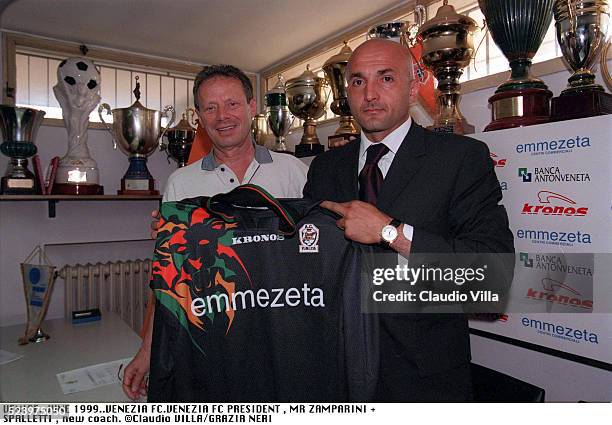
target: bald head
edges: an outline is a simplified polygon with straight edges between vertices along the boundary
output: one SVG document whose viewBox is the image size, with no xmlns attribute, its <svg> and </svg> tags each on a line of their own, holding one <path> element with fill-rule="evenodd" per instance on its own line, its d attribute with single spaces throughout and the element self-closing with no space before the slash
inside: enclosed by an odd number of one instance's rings
<svg viewBox="0 0 612 425">
<path fill-rule="evenodd" d="M 347 83 L 347 89 L 348 101 L 352 114 L 360 125 L 367 138 L 373 142 L 379 142 L 409 119 L 411 99 L 415 88 L 412 72 L 412 64 L 411 55 L 407 47 L 393 41 L 382 39 L 370 39 L 355 49 L 350 58 L 345 72 Z"/>
<path fill-rule="evenodd" d="M 411 80 L 413 76 L 412 65 L 412 55 L 407 47 L 397 42 L 388 39 L 380 38 L 374 38 L 366 41 L 356 48 L 351 55 L 346 68 L 347 81 L 348 81 L 350 74 L 351 63 L 360 59 L 360 56 L 374 56 L 382 54 L 396 58 L 399 63 L 404 63 L 408 72 L 407 75 Z"/>
</svg>

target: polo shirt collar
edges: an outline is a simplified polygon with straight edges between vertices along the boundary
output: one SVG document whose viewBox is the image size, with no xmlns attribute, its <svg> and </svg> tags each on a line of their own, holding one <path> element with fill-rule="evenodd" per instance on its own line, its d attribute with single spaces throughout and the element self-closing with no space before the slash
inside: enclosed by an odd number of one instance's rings
<svg viewBox="0 0 612 425">
<path fill-rule="evenodd" d="M 268 149 L 263 146 L 253 143 L 255 152 L 254 155 L 254 159 L 260 164 L 266 164 L 274 162 Z M 216 160 L 212 149 L 202 160 L 201 166 L 202 170 L 207 171 L 212 171 L 216 168 L 221 165 Z"/>
</svg>

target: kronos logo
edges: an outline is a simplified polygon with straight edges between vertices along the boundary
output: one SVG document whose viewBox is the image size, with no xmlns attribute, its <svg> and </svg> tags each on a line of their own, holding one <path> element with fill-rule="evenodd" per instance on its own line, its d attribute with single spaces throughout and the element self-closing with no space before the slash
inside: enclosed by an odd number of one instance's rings
<svg viewBox="0 0 612 425">
<path fill-rule="evenodd" d="M 538 203 L 534 204 L 527 202 L 523 206 L 521 214 L 538 215 L 551 216 L 549 215 L 562 216 L 575 216 L 579 217 L 588 215 L 588 207 L 580 206 L 572 199 L 564 195 L 546 190 L 538 192 Z"/>
</svg>

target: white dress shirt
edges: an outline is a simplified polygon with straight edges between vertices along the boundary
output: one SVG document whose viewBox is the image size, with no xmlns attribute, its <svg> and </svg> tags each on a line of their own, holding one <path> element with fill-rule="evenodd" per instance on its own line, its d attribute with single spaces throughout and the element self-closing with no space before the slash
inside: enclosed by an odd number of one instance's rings
<svg viewBox="0 0 612 425">
<path fill-rule="evenodd" d="M 378 166 L 382 173 L 383 177 L 386 177 L 388 171 L 399 148 L 407 134 L 412 124 L 410 116 L 404 123 L 388 135 L 380 142 L 387 146 L 389 152 L 382 157 L 378 162 Z M 369 140 L 362 130 L 361 135 L 358 169 L 358 175 L 364 167 L 367 156 L 367 149 L 374 143 Z M 404 237 L 410 241 L 412 240 L 414 230 L 412 226 L 404 222 L 403 231 Z"/>
</svg>

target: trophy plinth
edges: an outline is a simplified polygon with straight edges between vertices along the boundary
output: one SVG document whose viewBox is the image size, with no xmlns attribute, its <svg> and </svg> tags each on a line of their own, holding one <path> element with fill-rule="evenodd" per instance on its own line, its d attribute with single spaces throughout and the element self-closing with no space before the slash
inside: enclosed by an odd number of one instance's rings
<svg viewBox="0 0 612 425">
<path fill-rule="evenodd" d="M 559 121 L 608 114 L 612 114 L 612 95 L 605 92 L 602 86 L 595 83 L 595 76 L 591 70 L 606 45 L 607 36 L 606 32 L 609 26 L 610 14 L 607 0 L 593 0 L 588 2 L 573 0 L 555 0 L 553 10 L 555 20 L 556 36 L 564 58 L 574 72 L 568 80 L 568 86 L 559 96 L 552 99 L 552 106 L 551 115 L 553 121 Z"/>
<path fill-rule="evenodd" d="M 493 40 L 509 60 L 511 75 L 510 79 L 498 87 L 494 96 L 489 99 L 493 121 L 485 127 L 485 131 L 489 131 L 544 123 L 550 121 L 550 99 L 553 95 L 542 80 L 534 77 L 531 73 L 532 60 L 541 44 L 552 19 L 553 0 L 546 0 L 527 2 L 516 0 L 497 1 L 493 0 L 479 0 L 479 5 L 484 15 Z"/>
<path fill-rule="evenodd" d="M 129 168 L 121 180 L 121 189 L 117 191 L 119 195 L 158 195 L 159 193 L 155 188 L 155 182 L 147 167 L 147 157 L 153 153 L 158 146 L 166 131 L 174 123 L 175 113 L 173 106 L 165 106 L 163 112 L 146 108 L 139 102 L 140 94 L 138 77 L 136 77 L 136 87 L 134 91 L 136 100 L 130 107 L 111 110 L 110 106 L 105 103 L 99 106 L 98 113 L 100 118 L 113 138 L 114 147 L 119 149 L 129 157 Z M 106 123 L 102 114 L 103 111 L 113 116 L 112 127 Z M 161 118 L 170 116 L 166 127 L 161 127 Z"/>
<path fill-rule="evenodd" d="M 333 113 L 340 116 L 340 120 L 339 127 L 334 134 L 328 137 L 328 147 L 333 148 L 344 145 L 351 139 L 359 135 L 360 131 L 356 122 L 351 113 L 347 95 L 345 74 L 345 70 L 352 52 L 346 40 L 339 53 L 329 58 L 323 66 L 323 70 L 330 84 L 334 101 L 332 103 L 330 107 Z"/>
<path fill-rule="evenodd" d="M 298 157 L 313 156 L 324 151 L 324 147 L 320 143 L 316 131 L 316 120 L 324 114 L 327 101 L 327 97 L 324 90 L 327 84 L 326 79 L 317 76 L 307 67 L 306 71 L 298 77 L 287 81 L 286 88 L 288 107 L 292 114 L 299 118 L 304 120 L 303 133 L 300 144 L 296 145 L 294 154 Z"/>
<path fill-rule="evenodd" d="M 130 157 L 130 164 L 127 171 L 121 180 L 121 188 L 118 192 L 119 195 L 159 195 L 159 191 L 155 190 L 155 182 L 146 165 L 147 161 L 146 157 L 140 156 Z"/>
<path fill-rule="evenodd" d="M 54 183 L 52 190 L 52 194 L 65 195 L 103 195 L 104 193 L 103 186 L 96 184 L 85 184 L 73 183 L 69 184 L 63 183 Z"/>
<path fill-rule="evenodd" d="M 588 90 L 584 91 L 565 91 L 559 96 L 552 99 L 551 109 L 552 121 L 560 121 L 608 114 L 612 114 L 612 95 L 603 91 Z"/>
<path fill-rule="evenodd" d="M 5 177 L 4 175 L 1 180 L 1 194 L 7 194 L 20 195 L 35 194 L 39 193 L 38 185 L 35 176 L 27 167 L 28 159 L 10 158 Z"/>
<path fill-rule="evenodd" d="M 437 102 L 439 111 L 434 120 L 434 124 L 428 128 L 437 132 L 461 134 L 473 133 L 476 128 L 466 122 L 460 111 L 459 106 L 461 95 L 459 81 L 465 67 L 469 65 L 470 60 L 474 54 L 473 35 L 477 27 L 476 22 L 468 16 L 459 14 L 445 0 L 443 4 L 438 10 L 435 17 L 425 23 L 420 27 L 418 35 L 422 42 L 423 50 L 422 61 L 433 72 L 438 82 L 438 93 Z"/>
<path fill-rule="evenodd" d="M 34 156 L 37 152 L 37 148 L 34 143 L 39 128 L 46 112 L 28 108 L 16 107 L 8 105 L 0 105 L 0 128 L 3 140 L 0 146 L 0 151 L 10 158 L 6 173 L 1 180 L 1 194 L 20 194 L 24 195 L 42 193 L 34 174 L 27 168 L 28 158 Z"/>
<path fill-rule="evenodd" d="M 489 131 L 533 125 L 550 122 L 550 99 L 553 93 L 548 89 L 530 88 L 526 89 L 508 90 L 497 93 L 489 99 L 492 110 L 493 121 L 485 127 L 484 131 Z"/>
</svg>

